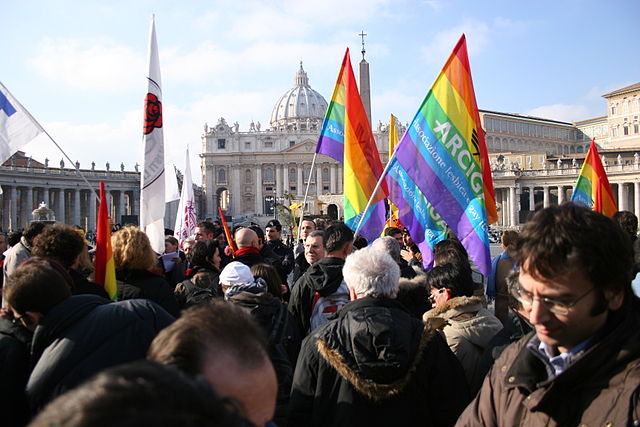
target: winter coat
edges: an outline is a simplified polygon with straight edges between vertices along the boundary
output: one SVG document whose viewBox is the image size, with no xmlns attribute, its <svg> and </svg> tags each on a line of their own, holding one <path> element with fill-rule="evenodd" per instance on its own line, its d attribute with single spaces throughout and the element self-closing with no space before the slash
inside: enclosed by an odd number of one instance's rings
<svg viewBox="0 0 640 427">
<path fill-rule="evenodd" d="M 187 270 L 187 279 L 191 281 L 192 284 L 199 288 L 208 289 L 211 291 L 211 295 L 215 298 L 219 297 L 223 297 L 223 293 L 219 281 L 220 272 L 212 268 L 206 267 L 194 267 Z M 186 302 L 190 292 L 187 286 L 182 282 L 175 285 L 174 294 L 178 305 L 181 309 L 186 308 Z"/>
<path fill-rule="evenodd" d="M 274 241 L 269 241 L 264 245 L 267 246 L 277 255 L 281 262 L 282 269 L 285 279 L 293 269 L 294 265 L 294 257 L 293 250 L 288 246 L 280 239 Z"/>
<path fill-rule="evenodd" d="M 514 426 L 518 425 L 535 426 L 622 426 L 633 425 L 640 417 L 638 401 L 640 392 L 640 303 L 634 298 L 618 310 L 609 312 L 609 318 L 602 331 L 602 338 L 590 347 L 560 374 L 549 379 L 548 366 L 527 345 L 530 341 L 536 348 L 539 343 L 534 331 L 505 349 L 485 380 L 478 395 L 465 411 L 458 422 L 458 426 Z"/>
<path fill-rule="evenodd" d="M 163 277 L 145 270 L 116 270 L 117 288 L 117 297 L 119 301 L 131 299 L 148 299 L 154 301 L 176 318 L 179 314 L 179 308 L 177 302 L 170 286 L 167 281 Z"/>
<path fill-rule="evenodd" d="M 107 293 L 104 289 L 104 287 L 94 282 L 89 281 L 83 274 L 74 269 L 69 269 L 68 272 L 74 282 L 73 295 L 84 294 L 91 294 L 100 296 L 104 298 L 109 298 Z"/>
<path fill-rule="evenodd" d="M 7 279 L 18 267 L 22 262 L 31 257 L 31 246 L 23 235 L 18 243 L 10 248 L 5 257 L 3 265 L 3 283 L 6 283 Z"/>
<path fill-rule="evenodd" d="M 445 321 L 442 331 L 450 348 L 460 361 L 463 367 L 472 392 L 478 391 L 483 379 L 479 367 L 481 357 L 488 343 L 503 327 L 501 322 L 483 306 L 483 299 L 479 297 L 463 297 L 452 298 L 442 305 L 425 313 L 423 319 L 426 323 L 440 318 Z"/>
<path fill-rule="evenodd" d="M 242 263 L 250 267 L 256 264 L 263 263 L 268 263 L 260 253 L 256 249 L 252 248 L 239 248 L 238 252 L 236 252 L 236 257 L 235 255 L 233 261 L 237 261 Z"/>
<path fill-rule="evenodd" d="M 0 414 L 3 426 L 11 427 L 25 425 L 29 418 L 29 410 L 24 390 L 29 376 L 30 365 L 29 360 L 29 349 L 32 337 L 32 333 L 20 324 L 16 324 L 11 320 L 0 316 Z"/>
<path fill-rule="evenodd" d="M 293 354 L 297 354 L 294 341 L 294 334 L 286 306 L 277 298 L 266 292 L 253 293 L 248 291 L 244 291 L 229 297 L 229 301 L 248 311 L 264 331 L 267 338 L 267 350 L 276 373 L 278 384 L 277 404 L 274 420 L 278 426 L 285 426 L 288 415 L 289 397 L 293 375 L 293 367 L 296 360 L 291 358 Z"/>
<path fill-rule="evenodd" d="M 441 336 L 417 319 L 412 318 L 399 303 L 392 299 L 366 297 L 349 303 L 337 314 L 337 319 L 319 328 L 305 339 L 295 371 L 290 404 L 290 426 L 445 426 L 453 424 L 470 399 L 465 377 L 459 362 L 449 349 Z"/>
<path fill-rule="evenodd" d="M 315 292 L 324 297 L 332 294 L 339 288 L 343 281 L 342 269 L 345 262 L 343 259 L 334 257 L 326 257 L 319 260 L 308 268 L 304 275 L 300 277 L 293 287 L 289 303 L 289 312 L 291 313 L 293 322 L 296 326 L 299 336 L 304 337 L 310 329 L 310 319 L 312 312 L 314 296 Z"/>
<path fill-rule="evenodd" d="M 49 311 L 35 331 L 31 347 L 31 361 L 33 368 L 27 384 L 26 393 L 33 410 L 39 410 L 49 401 L 106 368 L 122 363 L 145 358 L 149 345 L 159 331 L 170 324 L 175 319 L 153 302 L 145 300 L 132 300 L 113 303 L 103 298 L 93 295 L 78 295 L 67 298 Z"/>
</svg>

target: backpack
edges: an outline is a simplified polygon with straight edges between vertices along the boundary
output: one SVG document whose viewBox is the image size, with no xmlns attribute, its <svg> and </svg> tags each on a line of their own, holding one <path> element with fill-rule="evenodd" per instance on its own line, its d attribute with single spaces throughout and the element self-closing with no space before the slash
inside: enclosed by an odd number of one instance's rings
<svg viewBox="0 0 640 427">
<path fill-rule="evenodd" d="M 348 288 L 345 282 L 343 281 L 335 292 L 327 296 L 321 296 L 317 291 L 314 294 L 310 319 L 310 331 L 311 331 L 329 322 L 330 319 L 345 305 L 350 301 L 350 297 Z"/>
<path fill-rule="evenodd" d="M 184 279 L 181 283 L 185 288 L 186 291 L 185 296 L 185 300 L 183 308 L 184 309 L 206 302 L 214 298 L 214 294 L 211 290 L 207 288 L 203 288 L 199 287 L 192 283 L 190 279 Z"/>
</svg>

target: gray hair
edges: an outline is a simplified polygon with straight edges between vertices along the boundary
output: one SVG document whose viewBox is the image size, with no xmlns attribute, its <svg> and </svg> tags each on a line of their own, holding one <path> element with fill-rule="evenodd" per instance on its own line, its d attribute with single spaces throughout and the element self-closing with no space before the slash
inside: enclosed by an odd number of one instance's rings
<svg viewBox="0 0 640 427">
<path fill-rule="evenodd" d="M 400 275 L 399 267 L 389 254 L 380 250 L 371 247 L 367 247 L 350 254 L 347 258 L 343 270 L 343 276 L 347 286 L 353 290 L 358 297 L 367 297 L 365 296 L 395 298 L 397 294 Z"/>
<path fill-rule="evenodd" d="M 376 249 L 388 253 L 397 263 L 400 259 L 401 253 L 401 249 L 399 244 L 395 238 L 391 236 L 385 236 L 377 239 L 372 243 L 372 247 Z"/>
</svg>

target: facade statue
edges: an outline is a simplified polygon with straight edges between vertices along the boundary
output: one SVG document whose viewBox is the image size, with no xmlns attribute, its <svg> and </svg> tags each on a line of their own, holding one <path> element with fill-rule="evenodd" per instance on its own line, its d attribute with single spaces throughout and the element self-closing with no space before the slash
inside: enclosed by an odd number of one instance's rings
<svg viewBox="0 0 640 427">
<path fill-rule="evenodd" d="M 80 162 L 78 161 L 76 161 L 75 164 L 76 169 L 80 169 Z"/>
<path fill-rule="evenodd" d="M 135 167 L 134 165 L 135 172 L 137 172 L 138 174 L 139 170 L 139 165 L 136 161 Z"/>
<path fill-rule="evenodd" d="M 557 169 L 562 169 L 562 161 L 563 160 L 559 159 L 557 161 Z"/>
<path fill-rule="evenodd" d="M 123 162 L 122 162 L 120 166 L 121 172 L 124 172 L 125 168 L 125 166 Z"/>
<path fill-rule="evenodd" d="M 49 159 L 47 158 L 45 158 L 45 168 L 48 168 L 49 166 Z"/>
<path fill-rule="evenodd" d="M 91 170 L 94 171 L 95 169 L 95 161 L 92 161 L 91 164 Z"/>
<path fill-rule="evenodd" d="M 618 154 L 617 159 L 617 164 L 621 166 L 622 166 L 622 158 L 620 154 Z"/>
<path fill-rule="evenodd" d="M 106 171 L 109 171 L 110 169 L 110 164 L 107 160 L 106 165 Z"/>
<path fill-rule="evenodd" d="M 209 132 L 209 128 L 207 123 L 205 121 L 204 128 L 204 132 L 205 134 Z"/>
<path fill-rule="evenodd" d="M 574 168 L 578 168 L 578 166 L 576 158 L 573 158 L 572 161 L 572 167 Z"/>
<path fill-rule="evenodd" d="M 239 123 L 236 121 L 234 124 L 234 129 L 235 133 L 238 133 L 239 131 Z"/>
<path fill-rule="evenodd" d="M 261 125 L 259 121 L 258 121 L 256 125 L 256 130 L 259 132 L 261 128 Z"/>
<path fill-rule="evenodd" d="M 61 159 L 60 164 L 60 168 L 63 169 L 65 165 L 64 161 L 65 160 Z"/>
<path fill-rule="evenodd" d="M 634 155 L 634 164 L 636 165 L 640 165 L 640 155 L 637 151 Z"/>
</svg>

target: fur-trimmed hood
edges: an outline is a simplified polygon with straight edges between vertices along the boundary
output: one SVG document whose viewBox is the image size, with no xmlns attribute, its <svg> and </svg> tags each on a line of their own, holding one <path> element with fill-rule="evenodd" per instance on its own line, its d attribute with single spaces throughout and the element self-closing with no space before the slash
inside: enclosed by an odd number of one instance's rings
<svg viewBox="0 0 640 427">
<path fill-rule="evenodd" d="M 410 316 L 397 301 L 383 298 L 363 298 L 347 304 L 339 313 L 338 321 L 332 322 L 318 331 L 316 347 L 321 357 L 361 394 L 375 401 L 385 400 L 401 393 L 411 380 L 422 357 L 424 351 L 435 332 L 428 326 L 423 327 Z"/>
<path fill-rule="evenodd" d="M 466 297 L 456 297 L 446 301 L 443 305 L 426 312 L 423 317 L 423 321 L 430 327 L 443 330 L 449 343 L 452 337 L 462 338 L 482 348 L 485 348 L 489 340 L 498 332 L 503 328 L 502 323 L 490 312 L 484 306 L 484 298 L 475 296 L 473 297 Z"/>
</svg>

